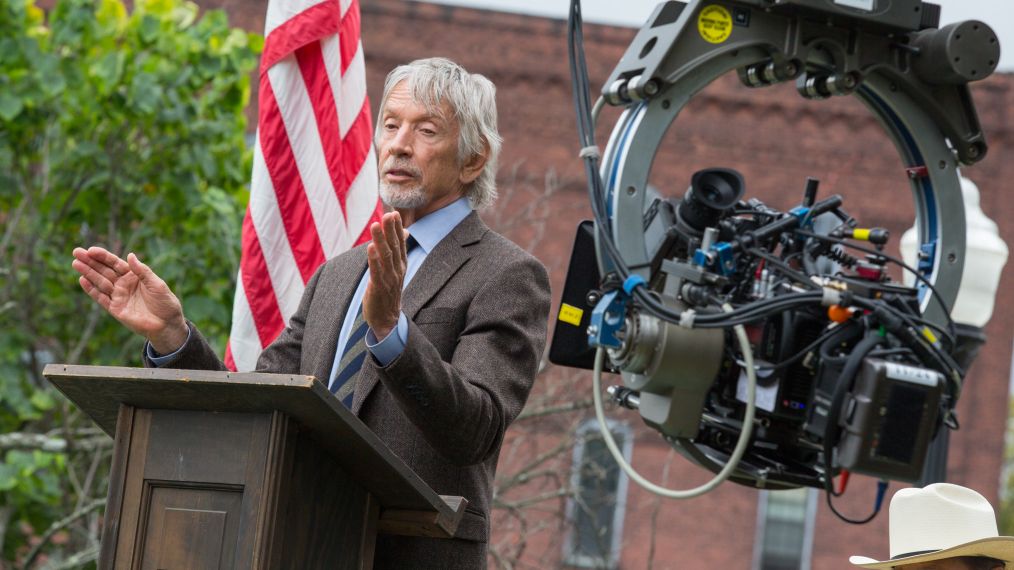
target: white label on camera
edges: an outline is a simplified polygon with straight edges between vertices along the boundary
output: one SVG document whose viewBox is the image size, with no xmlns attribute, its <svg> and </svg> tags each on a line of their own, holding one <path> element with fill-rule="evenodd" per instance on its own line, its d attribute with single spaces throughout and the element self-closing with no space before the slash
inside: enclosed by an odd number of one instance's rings
<svg viewBox="0 0 1014 570">
<path fill-rule="evenodd" d="M 777 401 L 779 383 L 775 382 L 770 386 L 765 387 L 760 385 L 756 386 L 756 404 L 757 408 L 770 412 L 774 411 Z M 739 379 L 737 385 L 737 391 L 736 396 L 739 401 L 747 403 L 747 387 L 748 381 L 745 371 L 741 369 Z"/>
<path fill-rule="evenodd" d="M 886 362 L 886 376 L 890 378 L 928 386 L 935 386 L 941 381 L 941 374 L 935 371 L 891 362 Z"/>
<path fill-rule="evenodd" d="M 833 0 L 835 4 L 857 9 L 868 11 L 872 12 L 874 10 L 875 0 Z"/>
</svg>

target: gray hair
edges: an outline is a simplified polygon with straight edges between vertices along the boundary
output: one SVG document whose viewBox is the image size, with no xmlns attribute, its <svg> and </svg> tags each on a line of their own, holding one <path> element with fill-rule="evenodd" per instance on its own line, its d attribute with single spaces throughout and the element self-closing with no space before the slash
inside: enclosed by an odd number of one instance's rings
<svg viewBox="0 0 1014 570">
<path fill-rule="evenodd" d="M 480 209 L 492 204 L 497 197 L 496 180 L 497 163 L 502 143 L 497 127 L 497 113 L 495 99 L 496 88 L 491 81 L 482 75 L 467 72 L 463 67 L 445 58 L 440 57 L 417 60 L 395 68 L 387 76 L 380 106 L 381 114 L 391 89 L 406 80 L 413 99 L 423 104 L 428 112 L 439 115 L 441 105 L 444 101 L 452 108 L 459 127 L 458 158 L 460 165 L 475 155 L 486 154 L 486 162 L 480 175 L 465 188 L 465 194 L 469 199 L 473 209 Z M 379 139 L 382 127 L 382 116 L 378 116 L 375 137 Z"/>
</svg>

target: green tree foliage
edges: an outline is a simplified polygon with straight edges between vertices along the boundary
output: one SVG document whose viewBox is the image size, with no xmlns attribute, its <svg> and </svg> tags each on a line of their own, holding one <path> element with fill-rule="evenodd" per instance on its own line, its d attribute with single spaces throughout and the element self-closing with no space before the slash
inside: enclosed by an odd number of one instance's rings
<svg viewBox="0 0 1014 570">
<path fill-rule="evenodd" d="M 199 13 L 196 4 L 179 0 L 137 0 L 130 15 L 121 0 L 59 0 L 48 15 L 29 0 L 0 0 L 0 460 L 0 563 L 67 565 L 92 558 L 101 512 L 93 503 L 105 495 L 104 469 L 108 463 L 109 440 L 52 390 L 40 375 L 45 362 L 138 365 L 142 343 L 105 314 L 80 289 L 70 264 L 73 246 L 101 244 L 118 253 L 135 252 L 164 278 L 184 302 L 185 313 L 221 348 L 226 337 L 239 254 L 239 227 L 247 197 L 250 157 L 244 139 L 250 75 L 263 42 L 260 37 L 230 27 L 223 12 Z"/>
</svg>

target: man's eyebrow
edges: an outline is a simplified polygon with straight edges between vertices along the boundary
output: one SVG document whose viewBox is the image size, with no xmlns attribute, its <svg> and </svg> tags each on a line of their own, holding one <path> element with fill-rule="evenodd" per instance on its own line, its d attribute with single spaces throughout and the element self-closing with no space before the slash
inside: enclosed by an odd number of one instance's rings
<svg viewBox="0 0 1014 570">
<path fill-rule="evenodd" d="M 444 127 L 446 124 L 446 120 L 442 117 L 438 115 L 431 115 L 424 116 L 422 120 L 424 122 L 430 122 L 434 123 L 437 127 Z"/>
<path fill-rule="evenodd" d="M 415 120 L 416 123 L 431 123 L 435 126 L 441 128 L 445 128 L 447 124 L 446 119 L 436 114 L 429 114 L 429 113 Z"/>
<path fill-rule="evenodd" d="M 429 121 L 434 122 L 442 126 L 446 126 L 447 120 L 441 113 L 433 111 L 428 111 L 417 120 L 417 122 Z M 381 118 L 387 118 L 395 114 L 401 115 L 395 110 L 393 110 L 388 106 L 386 104 L 381 114 Z"/>
<path fill-rule="evenodd" d="M 424 105 L 426 112 L 422 117 L 421 120 L 425 120 L 441 122 L 445 122 L 446 120 L 443 113 L 439 109 L 431 108 L 430 106 Z"/>
</svg>

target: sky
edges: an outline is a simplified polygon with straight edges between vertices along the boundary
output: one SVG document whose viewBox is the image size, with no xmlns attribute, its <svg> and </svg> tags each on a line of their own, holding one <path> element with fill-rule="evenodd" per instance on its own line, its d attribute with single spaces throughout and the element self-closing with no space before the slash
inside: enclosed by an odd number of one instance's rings
<svg viewBox="0 0 1014 570">
<path fill-rule="evenodd" d="M 1002 47 L 998 71 L 1014 72 L 1014 0 L 936 0 L 932 2 L 942 7 L 941 26 L 952 22 L 973 19 L 982 20 L 992 27 L 998 35 Z M 658 0 L 582 0 L 582 8 L 585 21 L 623 26 L 640 27 L 651 13 Z M 566 17 L 569 5 L 569 0 L 425 0 L 429 2 L 467 6 L 528 14 L 562 19 Z"/>
</svg>

